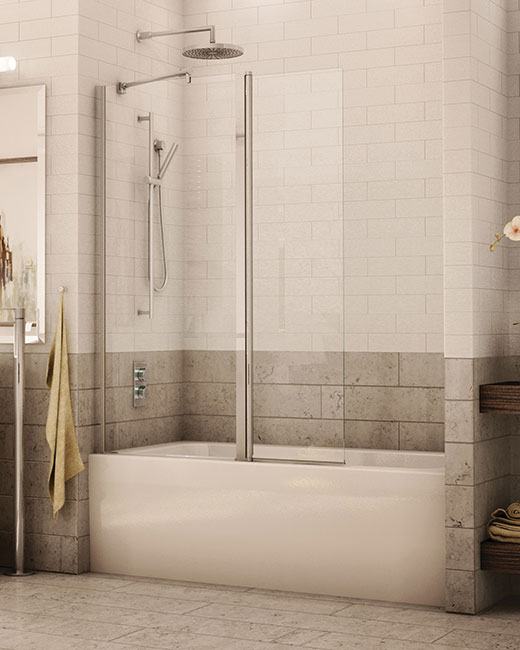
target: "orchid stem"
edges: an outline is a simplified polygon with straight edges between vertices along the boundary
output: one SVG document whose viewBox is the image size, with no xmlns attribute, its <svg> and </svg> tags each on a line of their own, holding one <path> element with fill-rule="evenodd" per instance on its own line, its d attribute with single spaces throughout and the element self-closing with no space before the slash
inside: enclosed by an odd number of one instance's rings
<svg viewBox="0 0 520 650">
<path fill-rule="evenodd" d="M 491 244 L 489 248 L 492 253 L 494 251 L 496 246 L 506 235 L 504 234 L 500 235 L 499 233 L 495 233 L 495 241 Z"/>
</svg>

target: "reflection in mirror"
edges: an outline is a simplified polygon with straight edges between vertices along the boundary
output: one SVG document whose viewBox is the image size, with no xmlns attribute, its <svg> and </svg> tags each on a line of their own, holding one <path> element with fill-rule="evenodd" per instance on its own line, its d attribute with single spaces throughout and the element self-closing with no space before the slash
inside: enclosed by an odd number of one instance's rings
<svg viewBox="0 0 520 650">
<path fill-rule="evenodd" d="M 14 314 L 7 309 L 23 305 L 26 310 L 26 343 L 44 341 L 45 329 L 45 101 L 46 93 L 44 85 L 0 89 L 0 322 L 11 322 Z M 12 327 L 3 325 L 0 329 L 0 343 L 11 343 L 13 336 Z"/>
</svg>

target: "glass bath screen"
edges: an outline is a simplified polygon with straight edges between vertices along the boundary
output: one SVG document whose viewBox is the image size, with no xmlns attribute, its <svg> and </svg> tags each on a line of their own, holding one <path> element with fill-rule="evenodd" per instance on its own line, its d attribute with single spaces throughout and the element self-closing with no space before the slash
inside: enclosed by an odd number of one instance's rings
<svg viewBox="0 0 520 650">
<path fill-rule="evenodd" d="M 327 462 L 344 462 L 343 337 L 344 328 L 343 301 L 343 115 L 342 73 L 339 69 L 254 77 L 253 84 L 253 419 L 254 458 Z"/>
<path fill-rule="evenodd" d="M 182 434 L 182 284 L 183 237 L 182 158 L 183 143 L 182 114 L 183 81 L 153 83 L 130 89 L 123 95 L 118 95 L 114 84 L 106 87 L 105 124 L 106 206 L 105 229 L 105 451 L 163 443 L 179 439 Z M 164 155 L 174 141 L 181 145 L 165 176 L 162 188 L 164 234 L 169 280 L 163 291 L 154 295 L 152 319 L 146 313 L 149 308 L 148 243 L 148 196 L 149 126 L 147 119 L 151 113 L 153 121 L 153 138 L 164 141 Z M 158 200 L 156 194 L 153 248 L 154 284 L 159 287 L 164 276 L 164 264 L 162 260 Z M 134 363 L 145 370 L 146 396 L 138 405 L 134 399 Z"/>
<path fill-rule="evenodd" d="M 234 76 L 194 76 L 189 86 L 183 79 L 155 82 L 130 89 L 123 95 L 117 95 L 114 85 L 106 88 L 106 258 L 105 262 L 106 302 L 106 375 L 105 434 L 107 451 L 180 441 L 235 442 L 235 396 L 236 280 L 235 255 L 236 97 Z M 153 113 L 153 139 L 163 141 L 162 160 L 174 142 L 180 145 L 163 179 L 162 192 L 164 238 L 169 280 L 163 291 L 153 293 L 153 318 L 146 314 L 149 299 L 147 183 L 149 146 L 148 122 L 137 118 Z M 164 278 L 159 202 L 156 192 L 153 242 L 154 284 L 159 288 Z M 135 362 L 146 367 L 146 399 L 137 406 L 133 399 Z"/>
</svg>

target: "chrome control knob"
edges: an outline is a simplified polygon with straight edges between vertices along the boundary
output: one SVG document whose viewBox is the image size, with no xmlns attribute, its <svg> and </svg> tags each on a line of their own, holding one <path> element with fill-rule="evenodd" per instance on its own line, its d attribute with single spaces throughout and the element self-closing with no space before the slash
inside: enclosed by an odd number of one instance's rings
<svg viewBox="0 0 520 650">
<path fill-rule="evenodd" d="M 144 399 L 146 391 L 146 387 L 144 386 L 135 386 L 134 389 L 134 397 L 137 399 Z"/>
</svg>

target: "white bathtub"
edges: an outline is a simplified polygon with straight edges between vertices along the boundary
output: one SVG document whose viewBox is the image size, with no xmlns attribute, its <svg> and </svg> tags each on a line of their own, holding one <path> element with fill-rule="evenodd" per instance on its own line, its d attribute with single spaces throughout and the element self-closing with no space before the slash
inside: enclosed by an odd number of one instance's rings
<svg viewBox="0 0 520 650">
<path fill-rule="evenodd" d="M 264 462 L 252 463 L 234 462 L 234 445 L 223 443 L 180 442 L 121 451 L 115 454 L 90 455 L 90 490 L 91 564 L 93 571 L 236 585 L 430 605 L 444 605 L 444 454 L 433 453 L 360 450 L 346 450 L 346 466 Z M 331 458 L 331 449 L 283 448 L 263 444 L 255 449 L 265 458 L 286 455 L 301 460 Z M 339 462 L 343 457 L 343 450 L 335 450 Z"/>
</svg>

